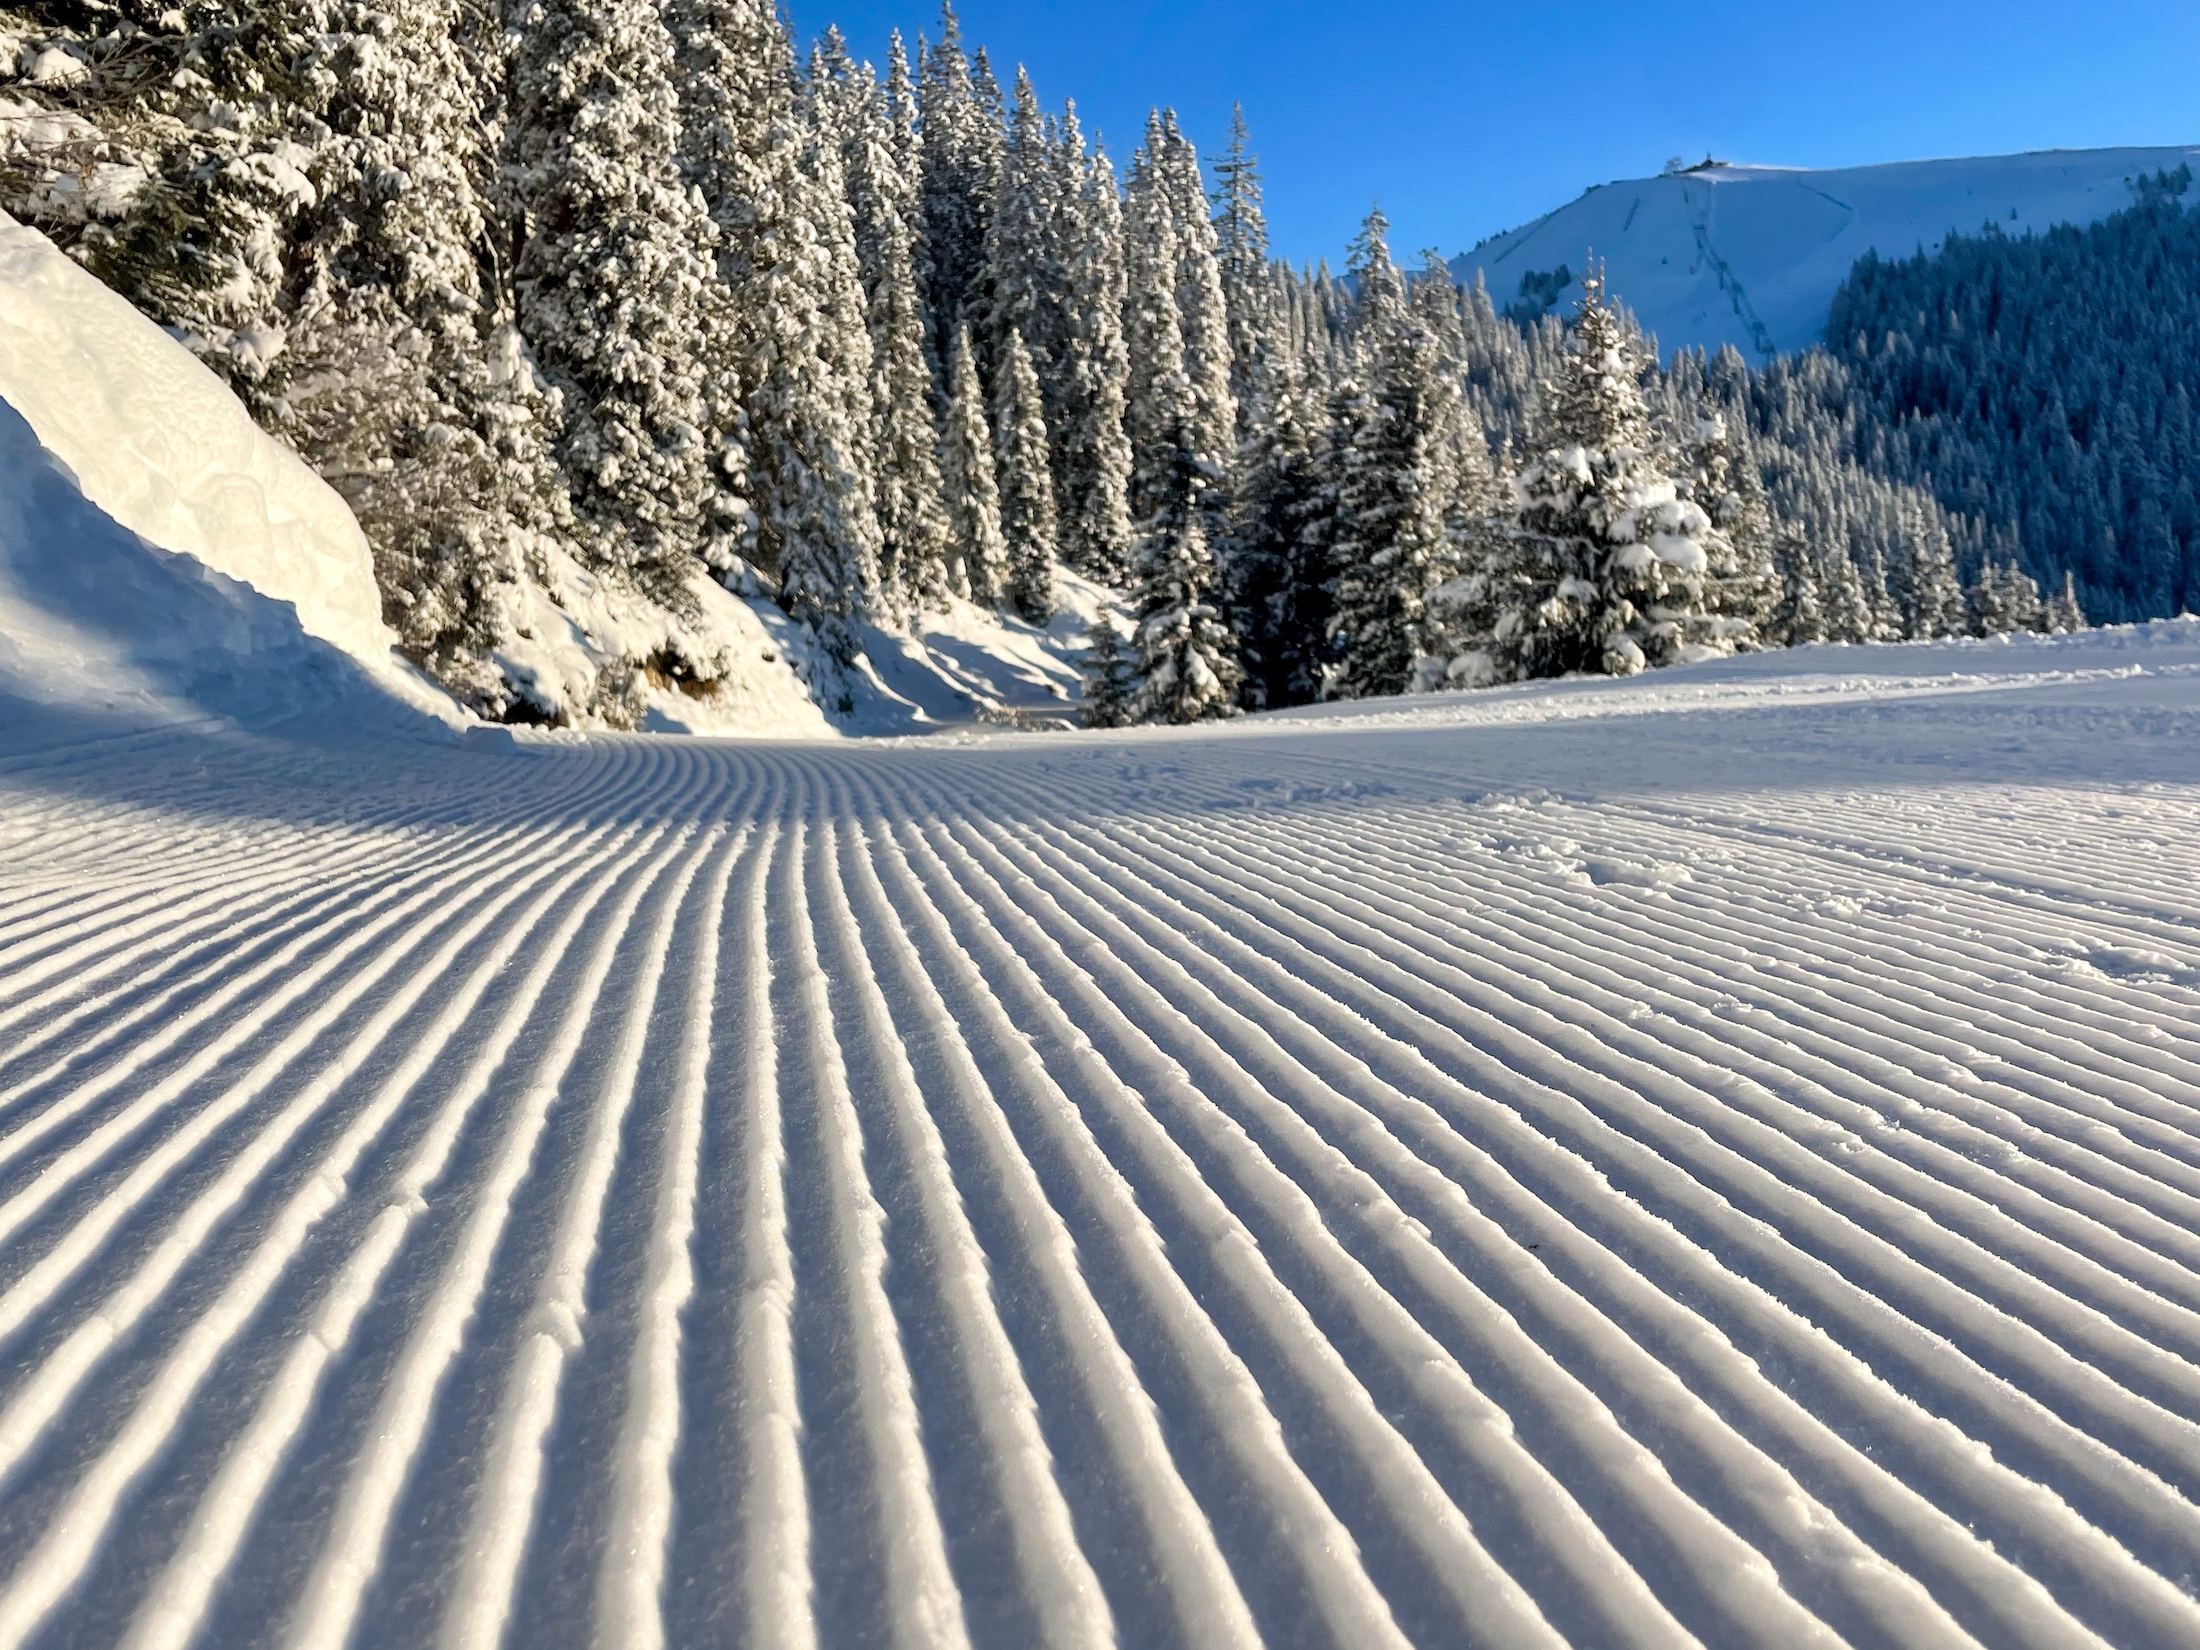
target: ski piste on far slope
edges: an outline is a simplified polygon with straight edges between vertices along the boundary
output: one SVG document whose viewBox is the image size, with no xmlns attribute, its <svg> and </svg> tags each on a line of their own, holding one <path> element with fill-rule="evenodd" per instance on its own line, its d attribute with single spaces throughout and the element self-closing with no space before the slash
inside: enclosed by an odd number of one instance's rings
<svg viewBox="0 0 2200 1650">
<path fill-rule="evenodd" d="M 1592 256 L 1605 267 L 1610 290 L 1628 305 L 1662 349 L 1732 345 L 1754 362 L 1821 342 L 1832 296 L 1857 259 L 1872 250 L 1890 258 L 1936 249 L 1950 231 L 1976 233 L 1989 223 L 2013 236 L 2062 224 L 2090 224 L 2133 203 L 2135 182 L 2200 160 L 2200 146 L 2045 151 L 1820 170 L 1721 163 L 1668 175 L 1604 183 L 1530 224 L 1493 236 L 1451 261 L 1452 272 L 1466 285 L 1481 277 L 1499 309 L 1520 303 L 1525 276 L 1551 313 L 1566 313 Z M 1556 285 L 1545 279 L 1563 267 L 1571 279 Z"/>
</svg>

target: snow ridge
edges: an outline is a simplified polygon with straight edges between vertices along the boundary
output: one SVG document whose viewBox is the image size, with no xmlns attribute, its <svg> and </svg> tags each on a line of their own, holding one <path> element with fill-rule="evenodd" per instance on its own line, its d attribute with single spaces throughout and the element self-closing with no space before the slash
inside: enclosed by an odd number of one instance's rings
<svg viewBox="0 0 2200 1650">
<path fill-rule="evenodd" d="M 2200 958 L 2200 621 L 2050 641 L 1788 651 L 1619 684 L 1578 682 L 1134 735 L 986 736 L 907 747 L 620 738 L 524 740 L 509 754 L 420 745 L 401 762 L 244 735 L 171 733 L 0 766 L 0 1645 L 755 1643 L 779 1645 L 2172 1645 L 2200 1635 L 2200 1141 L 2192 1122 Z"/>
</svg>

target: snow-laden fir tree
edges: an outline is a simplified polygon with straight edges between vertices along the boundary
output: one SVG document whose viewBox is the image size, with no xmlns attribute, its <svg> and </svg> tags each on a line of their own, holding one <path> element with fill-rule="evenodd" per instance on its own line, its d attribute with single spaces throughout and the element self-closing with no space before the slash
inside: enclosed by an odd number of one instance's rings
<svg viewBox="0 0 2200 1650">
<path fill-rule="evenodd" d="M 1252 153 L 1242 105 L 1234 105 L 1229 138 L 1223 157 L 1214 164 L 1213 221 L 1217 242 L 1218 267 L 1231 346 L 1230 388 L 1238 419 L 1237 437 L 1241 441 L 1249 434 L 1258 415 L 1262 366 L 1272 350 L 1276 316 L 1258 160 Z"/>
<path fill-rule="evenodd" d="M 1263 367 L 1256 420 L 1241 449 L 1233 510 L 1227 603 L 1244 673 L 1247 708 L 1272 708 L 1309 703 L 1319 696 L 1330 658 L 1329 623 L 1331 612 L 1327 480 L 1323 395 L 1308 381 L 1297 361 L 1281 354 Z"/>
<path fill-rule="evenodd" d="M 1831 640 L 1823 607 L 1813 554 L 1798 530 L 1791 528 L 1777 534 L 1774 556 L 1781 593 L 1764 627 L 1765 640 L 1776 646 L 1799 646 Z"/>
<path fill-rule="evenodd" d="M 1704 598 L 1716 629 L 1738 647 L 1755 646 L 1783 592 L 1774 560 L 1775 527 L 1746 429 L 1723 411 L 1698 412 L 1687 452 L 1691 495 L 1718 530 L 1719 540 L 1708 546 L 1714 558 L 1705 573 Z"/>
<path fill-rule="evenodd" d="M 1357 394 L 1349 401 L 1341 446 L 1333 555 L 1335 604 L 1330 622 L 1336 661 L 1326 689 L 1332 697 L 1355 698 L 1402 693 L 1415 684 L 1422 659 L 1436 655 L 1439 642 L 1429 596 L 1453 575 L 1451 526 L 1460 408 L 1441 333 L 1408 300 L 1402 276 L 1387 251 L 1387 223 L 1379 209 L 1370 213 L 1353 250 L 1351 270 L 1359 295 Z"/>
<path fill-rule="evenodd" d="M 1086 728 L 1111 728 L 1129 725 L 1133 719 L 1134 669 L 1111 614 L 1102 612 L 1087 627 L 1080 721 Z"/>
<path fill-rule="evenodd" d="M 950 353 L 950 389 L 943 429 L 943 477 L 950 522 L 951 578 L 955 591 L 983 604 L 999 601 L 1007 594 L 1009 567 L 993 443 L 968 325 L 958 328 Z"/>
<path fill-rule="evenodd" d="M 1990 636 L 2022 631 L 2037 631 L 2047 629 L 2047 607 L 2036 582 L 2014 562 L 1999 562 L 1990 557 L 1984 561 L 1966 596 L 1972 634 Z"/>
<path fill-rule="evenodd" d="M 1619 675 L 1730 651 L 1705 614 L 1703 586 L 1716 533 L 1704 511 L 1683 497 L 1665 463 L 1639 383 L 1647 364 L 1641 344 L 1605 299 L 1601 275 L 1590 273 L 1559 370 L 1545 388 L 1524 464 L 1514 483 L 1511 527 L 1492 574 L 1490 658 L 1500 678 L 1514 679 L 1586 672 Z"/>
<path fill-rule="evenodd" d="M 1202 502 L 1206 482 L 1193 445 L 1197 439 L 1186 418 L 1168 461 L 1168 472 L 1156 488 L 1159 505 L 1147 519 L 1135 555 L 1137 688 L 1132 703 L 1133 721 L 1183 723 L 1234 715 L 1238 708 L 1239 673 L 1232 638 L 1218 606 L 1210 599 L 1216 576 L 1215 559 L 1205 536 Z"/>
<path fill-rule="evenodd" d="M 2074 634 L 2087 628 L 2088 622 L 2076 592 L 2074 574 L 2066 569 L 2061 590 L 2046 603 L 2046 627 L 2051 634 Z"/>
<path fill-rule="evenodd" d="M 1228 474 L 1238 441 L 1237 413 L 1231 388 L 1234 354 L 1228 307 L 1222 281 L 1218 242 L 1195 148 L 1179 129 L 1172 111 L 1159 111 L 1148 121 L 1146 184 L 1167 198 L 1176 258 L 1176 296 L 1183 347 L 1183 371 L 1191 392 L 1194 412 L 1192 438 L 1200 479 L 1203 528 L 1212 544 L 1227 535 Z"/>
<path fill-rule="evenodd" d="M 1921 510 L 1917 501 L 1905 501 L 1900 513 L 1901 553 L 1888 572 L 1887 583 L 1898 612 L 1902 635 L 1912 639 L 1930 639 L 1963 634 L 1967 628 L 1963 590 L 1957 574 L 1954 550 L 1944 525 Z"/>
<path fill-rule="evenodd" d="M 948 594 L 949 523 L 942 495 L 938 435 L 925 350 L 925 326 L 916 274 L 917 249 L 914 99 L 899 33 L 892 39 L 888 82 L 880 88 L 867 65 L 849 71 L 841 140 L 871 347 L 870 393 L 881 600 L 886 615 L 905 615 Z"/>
<path fill-rule="evenodd" d="M 558 449 L 597 560 L 679 611 L 693 603 L 685 584 L 726 487 L 715 464 L 702 342 L 709 334 L 715 291 L 710 260 L 718 228 L 683 176 L 674 44 L 656 7 L 647 0 L 542 0 L 521 36 L 512 72 L 515 191 L 525 234 L 515 263 L 519 327 L 550 381 L 562 394 L 566 422 Z"/>
<path fill-rule="evenodd" d="M 1027 72 L 1018 69 L 997 196 L 987 231 L 986 255 L 992 360 L 997 366 L 1013 335 L 1027 351 L 1043 384 L 1056 384 L 1061 374 L 1066 269 L 1063 265 L 1061 179 L 1052 135 Z M 1050 422 L 1060 416 L 1059 397 L 1050 394 L 1045 406 Z"/>
<path fill-rule="evenodd" d="M 1123 212 L 1113 169 L 1104 153 L 1085 158 L 1072 109 L 1065 117 L 1058 163 L 1065 173 L 1060 193 L 1074 219 L 1065 237 L 1068 259 L 1065 280 L 1060 422 L 1055 429 L 1061 554 L 1069 565 L 1088 577 L 1113 586 L 1127 579 L 1132 536 L 1129 495 L 1132 466 L 1131 439 L 1125 423 L 1131 368 L 1125 333 L 1126 283 Z"/>
<path fill-rule="evenodd" d="M 970 326 L 975 343 L 984 337 L 988 316 L 986 243 L 1004 161 L 1004 137 L 999 119 L 963 48 L 959 22 L 951 5 L 942 4 L 940 39 L 925 50 L 920 69 L 920 253 L 918 265 L 939 392 L 946 395 L 958 329 Z"/>
<path fill-rule="evenodd" d="M 828 707 L 846 698 L 842 671 L 858 650 L 855 625 L 877 602 L 880 536 L 870 481 L 875 467 L 870 343 L 853 216 L 825 86 L 799 104 L 791 46 L 775 12 L 758 0 L 671 0 L 668 12 L 681 50 L 685 174 L 719 230 L 718 270 L 726 319 L 705 337 L 724 351 L 724 370 L 738 387 L 747 475 L 754 506 L 753 558 L 778 582 L 780 603 L 811 632 L 817 666 L 811 690 Z"/>
<path fill-rule="evenodd" d="M 1053 617 L 1057 527 L 1048 438 L 1037 372 L 1019 334 L 1010 332 L 1003 342 L 999 363 L 996 419 L 1001 520 L 1006 560 L 1005 599 L 1026 622 L 1043 625 Z"/>
</svg>

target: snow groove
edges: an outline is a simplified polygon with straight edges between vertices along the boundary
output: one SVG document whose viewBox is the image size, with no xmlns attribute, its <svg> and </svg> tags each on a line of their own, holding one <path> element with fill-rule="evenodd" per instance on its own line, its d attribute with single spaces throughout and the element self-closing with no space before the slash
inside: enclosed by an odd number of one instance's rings
<svg viewBox="0 0 2200 1650">
<path fill-rule="evenodd" d="M 1314 1646 L 2163 1647 L 2200 1641 L 2200 766 L 2149 708 L 2187 678 L 2143 671 L 2090 683 L 2087 717 L 2057 721 L 2062 685 L 1977 685 L 1908 701 L 1900 722 L 1841 716 L 1843 695 L 1760 704 L 1738 666 L 1725 700 L 1656 720 L 1605 697 L 1476 697 L 1426 723 L 1335 718 L 1123 738 L 1007 736 L 890 750 L 600 738 L 376 757 L 192 731 L 0 770 L 0 1573 L 0 1646 L 744 1645 L 784 1650 Z M 1968 743 L 2002 696 L 2033 745 Z"/>
</svg>

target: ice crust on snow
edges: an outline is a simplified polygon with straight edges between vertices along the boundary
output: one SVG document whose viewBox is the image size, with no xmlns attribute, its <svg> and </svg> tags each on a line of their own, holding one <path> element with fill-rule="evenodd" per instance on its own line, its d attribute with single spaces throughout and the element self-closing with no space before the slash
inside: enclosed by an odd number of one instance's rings
<svg viewBox="0 0 2200 1650">
<path fill-rule="evenodd" d="M 1751 360 L 1821 342 L 1832 296 L 1856 260 L 1869 250 L 1893 259 L 1934 247 L 1951 231 L 1976 235 L 1987 223 L 2012 236 L 2062 223 L 2089 224 L 2135 203 L 2132 182 L 2200 160 L 2200 147 L 2178 147 L 2041 152 L 1821 170 L 1735 164 L 1602 185 L 1530 224 L 1490 238 L 1450 264 L 1463 284 L 1481 277 L 1499 310 L 1519 299 L 1523 275 L 1568 267 L 1575 280 L 1556 295 L 1553 313 L 1570 313 L 1591 255 L 1604 264 L 1610 292 L 1627 306 L 1668 355 L 1675 347 L 1733 345 Z"/>
</svg>

